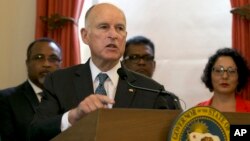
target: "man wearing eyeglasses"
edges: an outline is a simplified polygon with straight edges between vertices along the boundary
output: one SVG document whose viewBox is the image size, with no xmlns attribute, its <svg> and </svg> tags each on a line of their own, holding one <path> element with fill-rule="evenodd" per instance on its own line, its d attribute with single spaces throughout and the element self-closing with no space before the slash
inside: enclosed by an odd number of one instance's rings
<svg viewBox="0 0 250 141">
<path fill-rule="evenodd" d="M 125 67 L 133 71 L 140 73 L 144 75 L 152 78 L 155 68 L 155 63 L 156 65 L 154 58 L 155 50 L 153 42 L 147 38 L 143 36 L 135 36 L 127 41 L 126 43 L 125 50 L 123 57 L 123 61 L 122 61 Z"/>
<path fill-rule="evenodd" d="M 10 88 L 0 91 L 0 96 L 2 97 L 0 100 L 0 114 L 1 112 L 0 121 L 0 134 L 3 141 L 23 141 L 27 140 L 26 138 L 27 130 L 28 126 L 32 119 L 41 100 L 42 96 L 43 83 L 46 75 L 53 72 L 61 67 L 61 49 L 59 45 L 53 40 L 48 38 L 41 38 L 34 41 L 28 46 L 26 63 L 28 78 L 27 80 L 18 86 Z"/>
</svg>

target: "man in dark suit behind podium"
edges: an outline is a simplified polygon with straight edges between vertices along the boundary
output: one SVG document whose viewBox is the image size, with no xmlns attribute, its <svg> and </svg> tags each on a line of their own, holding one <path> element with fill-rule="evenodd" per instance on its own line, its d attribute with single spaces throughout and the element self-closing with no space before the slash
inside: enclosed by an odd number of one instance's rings
<svg viewBox="0 0 250 141">
<path fill-rule="evenodd" d="M 47 38 L 41 38 L 32 42 L 29 46 L 27 52 L 27 56 L 26 63 L 28 74 L 28 80 L 27 80 L 18 86 L 0 91 L 0 134 L 2 138 L 2 141 L 26 141 L 27 130 L 29 125 L 33 118 L 35 112 L 39 104 L 41 97 L 40 92 L 42 92 L 43 84 L 46 75 L 51 72 L 56 70 L 60 67 L 61 61 L 61 51 L 60 47 L 56 42 L 51 39 Z"/>
<path fill-rule="evenodd" d="M 151 79 L 130 71 L 129 71 L 121 66 L 120 59 L 124 52 L 127 33 L 126 28 L 126 21 L 124 13 L 114 5 L 105 3 L 101 3 L 93 6 L 88 10 L 85 19 L 85 27 L 81 31 L 83 42 L 90 46 L 91 57 L 86 63 L 57 71 L 49 75 L 48 76 L 45 81 L 44 97 L 34 118 L 31 124 L 30 135 L 31 140 L 49 140 L 76 123 L 79 120 L 88 114 L 101 108 L 146 108 L 150 109 L 157 108 L 161 108 L 176 109 L 174 99 L 170 96 L 162 96 L 157 93 L 135 89 L 127 84 L 126 80 L 134 85 L 159 90 L 164 90 L 163 86 Z M 125 80 L 121 79 L 117 73 L 118 68 L 124 69 Z"/>
</svg>

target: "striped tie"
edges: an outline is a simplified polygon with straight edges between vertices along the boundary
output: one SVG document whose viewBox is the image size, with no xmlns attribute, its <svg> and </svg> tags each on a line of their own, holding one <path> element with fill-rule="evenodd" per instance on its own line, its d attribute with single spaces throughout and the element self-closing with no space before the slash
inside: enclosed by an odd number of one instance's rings
<svg viewBox="0 0 250 141">
<path fill-rule="evenodd" d="M 105 73 L 99 73 L 97 77 L 98 77 L 99 81 L 99 84 L 95 91 L 95 93 L 106 95 L 106 91 L 104 87 L 104 83 L 105 81 L 108 77 L 109 76 Z"/>
</svg>

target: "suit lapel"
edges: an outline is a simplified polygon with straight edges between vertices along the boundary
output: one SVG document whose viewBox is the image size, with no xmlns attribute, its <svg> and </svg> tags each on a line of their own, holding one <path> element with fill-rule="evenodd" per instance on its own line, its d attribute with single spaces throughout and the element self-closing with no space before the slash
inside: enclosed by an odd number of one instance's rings
<svg viewBox="0 0 250 141">
<path fill-rule="evenodd" d="M 89 65 L 89 59 L 87 63 L 82 65 L 80 68 L 75 71 L 74 85 L 76 90 L 76 94 L 77 96 L 78 102 L 82 101 L 83 99 L 89 95 L 94 93 L 91 72 Z M 116 94 L 115 99 L 116 102 L 113 107 L 116 108 L 116 107 L 125 108 L 130 107 L 130 106 L 132 103 L 136 93 L 136 90 L 129 86 L 128 86 L 126 81 L 119 78 Z M 136 80 L 127 70 L 126 72 L 128 76 L 128 81 L 131 83 Z"/>
<path fill-rule="evenodd" d="M 116 93 L 115 100 L 116 102 L 113 107 L 115 108 L 118 107 L 122 108 L 126 108 L 130 107 L 131 103 L 132 104 L 134 97 L 135 99 L 136 90 L 128 85 L 126 81 L 121 79 L 120 77 L 119 79 Z M 136 80 L 135 79 L 135 78 L 130 75 L 129 74 L 126 70 L 125 72 L 126 72 L 128 76 L 128 80 L 130 83 Z"/>
<path fill-rule="evenodd" d="M 33 89 L 29 83 L 28 82 L 27 80 L 24 84 L 24 89 L 21 89 L 24 91 L 22 91 L 24 95 L 27 99 L 31 105 L 33 110 L 36 111 L 36 109 L 39 105 L 39 103 L 38 98 L 37 98 L 35 93 Z"/>
<path fill-rule="evenodd" d="M 79 102 L 83 100 L 84 98 L 93 93 L 93 87 L 91 73 L 89 65 L 89 60 L 87 63 L 82 65 L 78 70 L 77 69 L 75 73 L 74 84 L 75 88 L 78 101 Z"/>
</svg>

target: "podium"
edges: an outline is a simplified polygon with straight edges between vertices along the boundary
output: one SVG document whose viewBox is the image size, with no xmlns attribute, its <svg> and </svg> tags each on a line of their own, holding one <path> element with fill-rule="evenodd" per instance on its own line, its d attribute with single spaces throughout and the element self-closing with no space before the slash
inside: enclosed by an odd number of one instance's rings
<svg viewBox="0 0 250 141">
<path fill-rule="evenodd" d="M 175 120 L 182 111 L 176 110 L 161 110 L 139 109 L 101 109 L 90 114 L 80 120 L 76 124 L 52 139 L 52 141 L 114 141 L 166 141 L 168 134 L 171 129 L 171 127 Z M 223 113 L 227 118 L 231 124 L 250 124 L 250 114 L 246 113 Z"/>
</svg>

